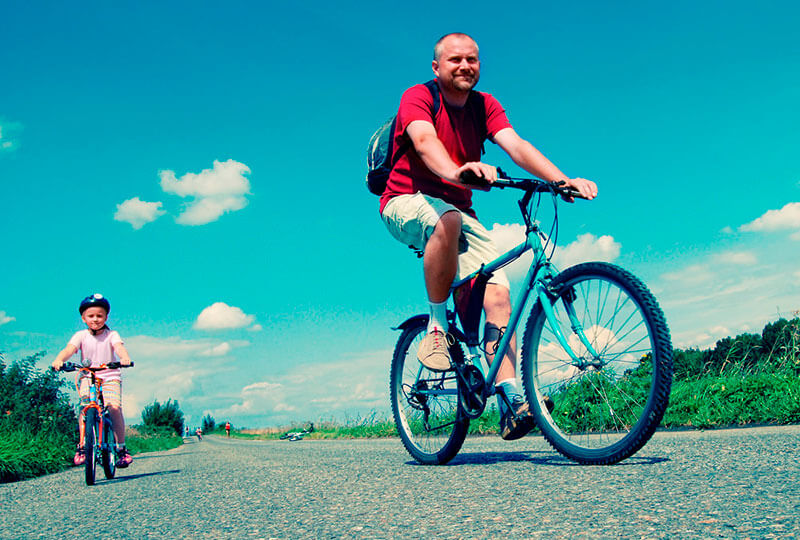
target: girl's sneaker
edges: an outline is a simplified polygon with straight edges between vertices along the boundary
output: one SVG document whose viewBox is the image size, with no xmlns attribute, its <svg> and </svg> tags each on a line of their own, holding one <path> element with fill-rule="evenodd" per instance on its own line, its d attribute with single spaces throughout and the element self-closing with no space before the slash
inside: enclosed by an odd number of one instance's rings
<svg viewBox="0 0 800 540">
<path fill-rule="evenodd" d="M 133 460 L 132 456 L 128 453 L 127 449 L 123 447 L 122 449 L 118 451 L 117 455 L 117 459 L 116 466 L 119 468 L 126 468 L 131 464 Z"/>
<path fill-rule="evenodd" d="M 74 456 L 73 461 L 74 465 L 78 466 L 84 464 L 86 459 L 84 447 L 79 445 Z"/>
</svg>

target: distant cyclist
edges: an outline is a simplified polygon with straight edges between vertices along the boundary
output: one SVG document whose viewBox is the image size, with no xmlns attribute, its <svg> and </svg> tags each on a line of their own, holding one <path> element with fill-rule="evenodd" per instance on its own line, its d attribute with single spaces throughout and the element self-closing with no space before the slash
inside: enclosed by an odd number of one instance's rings
<svg viewBox="0 0 800 540">
<path fill-rule="evenodd" d="M 83 299 L 79 306 L 79 312 L 88 329 L 75 333 L 64 349 L 57 356 L 51 365 L 55 370 L 60 369 L 66 360 L 80 350 L 82 359 L 91 359 L 91 368 L 115 362 L 115 353 L 122 365 L 130 365 L 131 361 L 128 353 L 119 334 L 108 327 L 106 323 L 110 309 L 110 302 L 100 294 L 93 294 Z M 96 372 L 96 377 L 103 380 L 103 398 L 112 420 L 114 433 L 117 443 L 116 449 L 117 457 L 116 466 L 121 468 L 128 467 L 133 460 L 125 445 L 125 425 L 122 410 L 122 386 L 120 369 L 107 369 Z M 80 442 L 73 460 L 75 465 L 84 464 L 86 457 L 83 445 L 85 426 L 83 415 L 79 419 Z M 79 394 L 82 406 L 88 403 L 91 377 L 85 374 L 79 380 Z"/>
<path fill-rule="evenodd" d="M 230 435 L 231 426 L 230 422 L 226 422 L 225 427 L 226 434 L 229 439 Z"/>
<path fill-rule="evenodd" d="M 380 202 L 381 215 L 391 234 L 402 243 L 424 252 L 423 269 L 430 307 L 429 329 L 419 348 L 418 360 L 430 370 L 443 371 L 450 367 L 448 324 L 445 307 L 454 278 L 463 278 L 498 256 L 498 252 L 485 227 L 479 222 L 473 209 L 471 187 L 460 182 L 461 173 L 469 170 L 491 183 L 497 179 L 496 167 L 480 162 L 483 142 L 487 139 L 497 144 L 523 169 L 547 181 L 564 183 L 589 199 L 597 196 L 597 186 L 590 180 L 568 177 L 512 128 L 500 103 L 490 94 L 472 91 L 481 76 L 477 43 L 467 34 L 454 33 L 443 36 L 435 45 L 432 66 L 437 87 L 430 89 L 423 83 L 409 88 L 401 98 L 393 141 L 392 170 Z M 498 398 L 501 415 L 500 429 L 503 439 L 512 440 L 524 436 L 534 425 L 529 408 L 516 386 L 516 344 L 513 340 L 498 372 L 496 383 L 511 400 L 518 422 L 502 399 Z M 490 351 L 507 325 L 511 309 L 508 278 L 501 270 L 492 276 L 486 288 L 484 307 L 486 318 L 486 350 Z M 441 105 L 436 109 L 432 91 L 438 89 Z"/>
</svg>

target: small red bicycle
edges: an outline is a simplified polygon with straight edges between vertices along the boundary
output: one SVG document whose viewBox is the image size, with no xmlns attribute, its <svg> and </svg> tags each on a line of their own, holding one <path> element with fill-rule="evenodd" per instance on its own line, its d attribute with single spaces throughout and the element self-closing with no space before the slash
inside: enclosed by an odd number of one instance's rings
<svg viewBox="0 0 800 540">
<path fill-rule="evenodd" d="M 76 375 L 76 388 L 79 388 L 79 382 L 82 376 L 88 375 L 91 379 L 89 389 L 89 403 L 82 408 L 85 423 L 84 444 L 84 449 L 86 453 L 85 466 L 85 480 L 87 485 L 94 485 L 96 476 L 95 471 L 97 463 L 101 463 L 106 479 L 114 478 L 116 471 L 116 453 L 115 448 L 116 440 L 112 420 L 104 402 L 102 389 L 103 381 L 94 374 L 100 370 L 133 367 L 134 363 L 126 366 L 118 362 L 114 362 L 96 367 L 89 367 L 92 361 L 85 359 L 86 366 L 72 362 L 65 362 L 60 370 L 66 372 L 79 371 Z"/>
</svg>

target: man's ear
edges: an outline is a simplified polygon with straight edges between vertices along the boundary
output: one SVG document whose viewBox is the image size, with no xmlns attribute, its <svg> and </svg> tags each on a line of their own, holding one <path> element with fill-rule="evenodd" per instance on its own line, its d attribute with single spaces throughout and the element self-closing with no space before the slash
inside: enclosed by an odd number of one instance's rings
<svg viewBox="0 0 800 540">
<path fill-rule="evenodd" d="M 439 65 L 437 60 L 433 60 L 432 63 L 432 69 L 437 78 L 439 74 L 438 73 Z"/>
</svg>

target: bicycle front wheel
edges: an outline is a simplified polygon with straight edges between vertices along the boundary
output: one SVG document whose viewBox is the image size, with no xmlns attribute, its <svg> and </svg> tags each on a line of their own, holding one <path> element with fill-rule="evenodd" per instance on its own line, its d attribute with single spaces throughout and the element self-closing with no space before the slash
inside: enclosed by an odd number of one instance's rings
<svg viewBox="0 0 800 540">
<path fill-rule="evenodd" d="M 414 459 L 423 464 L 444 464 L 451 460 L 459 451 L 466 437 L 470 419 L 460 412 L 456 375 L 454 371 L 434 372 L 427 369 L 418 361 L 417 352 L 427 329 L 427 320 L 421 318 L 404 329 L 396 345 L 391 366 L 390 392 L 393 415 L 402 443 Z M 451 359 L 456 362 L 463 362 L 463 351 L 457 341 L 450 349 Z"/>
<path fill-rule="evenodd" d="M 86 411 L 85 418 L 85 435 L 84 439 L 85 461 L 85 480 L 87 485 L 94 485 L 95 481 L 95 470 L 97 458 L 98 443 L 97 439 L 98 431 L 98 421 L 97 412 L 95 408 L 90 408 Z"/>
<path fill-rule="evenodd" d="M 558 452 L 575 461 L 588 464 L 612 464 L 631 456 L 649 440 L 660 422 L 668 403 L 672 374 L 672 349 L 669 331 L 663 314 L 654 296 L 638 278 L 618 266 L 597 262 L 582 264 L 569 268 L 554 278 L 550 285 L 553 295 L 549 305 L 554 316 L 549 320 L 540 302 L 536 303 L 528 319 L 523 340 L 521 367 L 525 392 L 544 437 Z M 571 357 L 557 338 L 561 335 L 576 357 Z"/>
<path fill-rule="evenodd" d="M 108 480 L 114 478 L 116 470 L 116 453 L 115 449 L 116 445 L 116 440 L 111 419 L 106 415 L 103 428 L 103 443 L 101 452 L 102 458 L 102 464 L 105 476 Z"/>
</svg>

